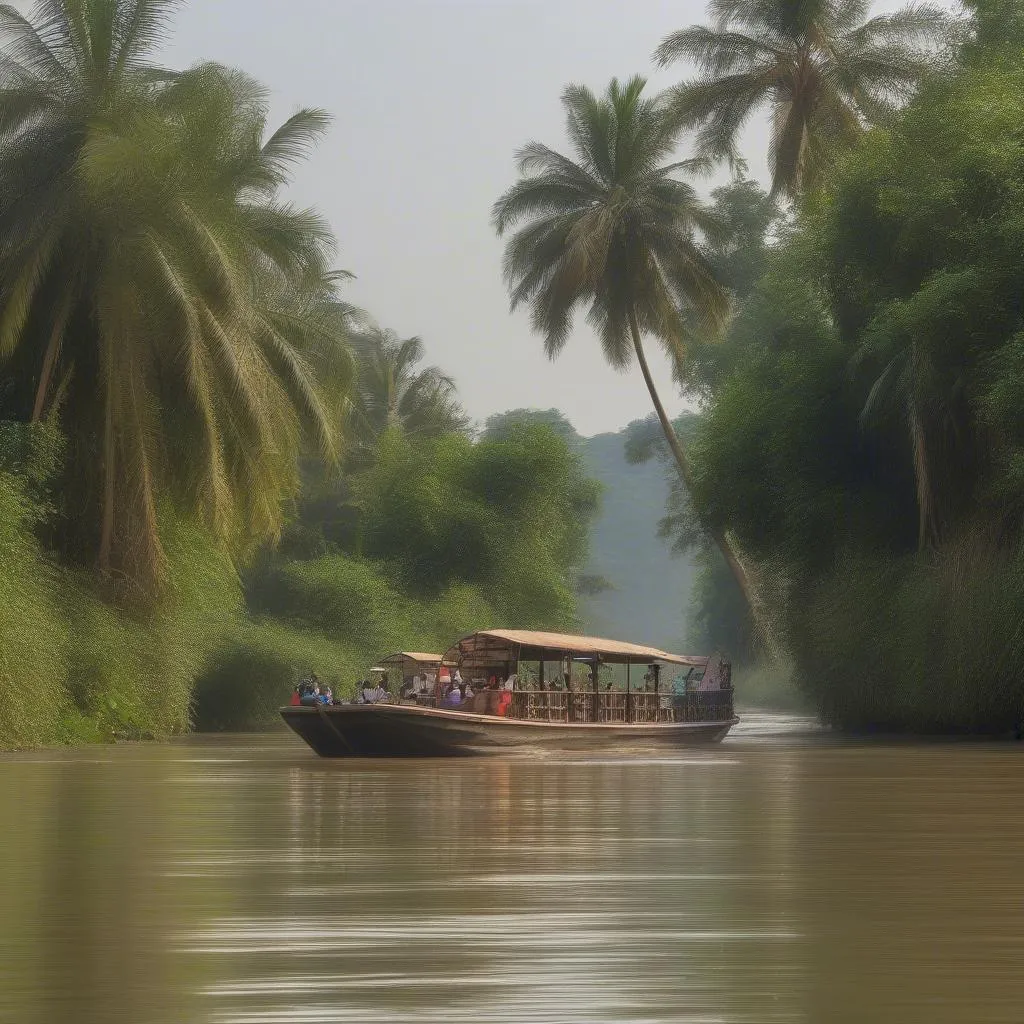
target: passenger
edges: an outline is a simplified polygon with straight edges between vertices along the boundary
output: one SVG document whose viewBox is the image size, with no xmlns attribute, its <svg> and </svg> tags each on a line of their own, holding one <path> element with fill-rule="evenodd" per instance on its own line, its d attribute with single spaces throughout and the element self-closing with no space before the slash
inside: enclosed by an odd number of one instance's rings
<svg viewBox="0 0 1024 1024">
<path fill-rule="evenodd" d="M 451 709 L 460 707 L 462 703 L 462 693 L 459 685 L 453 685 L 441 702 L 442 707 Z"/>
<path fill-rule="evenodd" d="M 512 693 L 511 689 L 502 688 L 499 694 L 498 699 L 496 712 L 498 716 L 506 717 L 512 701 Z"/>
<path fill-rule="evenodd" d="M 298 684 L 293 687 L 293 692 L 289 701 L 290 706 L 299 706 L 301 702 L 300 684 Z"/>
<path fill-rule="evenodd" d="M 382 702 L 388 699 L 390 695 L 387 689 L 379 684 L 373 687 L 368 679 L 363 682 L 362 697 L 362 703 L 370 704 Z"/>
<path fill-rule="evenodd" d="M 328 685 L 320 694 L 320 703 L 327 706 L 333 705 L 333 694 L 331 689 Z"/>
<path fill-rule="evenodd" d="M 320 704 L 320 691 L 319 687 L 316 683 L 309 684 L 306 692 L 300 699 L 301 706 L 316 706 Z"/>
<path fill-rule="evenodd" d="M 462 696 L 464 701 L 468 700 L 474 696 L 474 693 L 469 683 L 466 683 L 462 688 Z"/>
</svg>

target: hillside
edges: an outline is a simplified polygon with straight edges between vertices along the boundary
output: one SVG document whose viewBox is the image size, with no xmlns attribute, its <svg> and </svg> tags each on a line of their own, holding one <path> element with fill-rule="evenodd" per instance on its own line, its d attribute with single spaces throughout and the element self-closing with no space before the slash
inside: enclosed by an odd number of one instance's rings
<svg viewBox="0 0 1024 1024">
<path fill-rule="evenodd" d="M 668 491 L 664 468 L 656 459 L 642 465 L 630 465 L 624 457 L 625 430 L 580 440 L 588 472 L 602 483 L 604 490 L 601 510 L 594 524 L 587 573 L 605 577 L 615 588 L 596 595 L 583 595 L 579 601 L 583 628 L 589 632 L 679 650 L 687 634 L 687 619 L 695 569 L 691 557 L 673 557 L 668 543 L 657 537 L 658 522 L 663 515 Z"/>
</svg>

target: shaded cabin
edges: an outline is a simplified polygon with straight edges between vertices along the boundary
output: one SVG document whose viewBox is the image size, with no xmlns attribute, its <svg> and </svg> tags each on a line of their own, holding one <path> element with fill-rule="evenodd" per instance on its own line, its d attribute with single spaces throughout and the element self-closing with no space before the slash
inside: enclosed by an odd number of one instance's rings
<svg viewBox="0 0 1024 1024">
<path fill-rule="evenodd" d="M 657 723 L 731 720 L 733 715 L 730 665 L 726 661 L 699 656 L 678 655 L 648 646 L 594 637 L 524 630 L 483 630 L 463 638 L 444 655 L 443 663 L 457 667 L 475 693 L 463 710 L 481 714 L 497 714 L 499 709 L 498 695 L 502 689 L 512 690 L 505 714 L 508 718 L 565 723 Z"/>
<path fill-rule="evenodd" d="M 443 659 L 441 655 L 422 652 L 396 652 L 378 661 L 371 671 L 375 673 L 382 673 L 382 681 L 386 676 L 387 687 L 393 693 L 403 692 L 407 693 L 434 694 L 438 673 Z"/>
</svg>

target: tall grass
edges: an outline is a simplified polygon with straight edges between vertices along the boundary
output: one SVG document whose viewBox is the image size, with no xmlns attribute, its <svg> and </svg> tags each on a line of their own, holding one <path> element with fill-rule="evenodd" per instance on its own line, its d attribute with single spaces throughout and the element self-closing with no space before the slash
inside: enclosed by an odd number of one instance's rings
<svg viewBox="0 0 1024 1024">
<path fill-rule="evenodd" d="M 64 684 L 68 673 L 68 632 L 57 607 L 58 575 L 56 568 L 48 562 L 32 534 L 30 504 L 19 481 L 9 474 L 0 473 L 0 578 L 3 582 L 3 609 L 0 618 L 0 747 L 20 747 L 55 741 L 61 737 L 57 722 L 68 717 L 74 705 Z"/>
<path fill-rule="evenodd" d="M 0 578 L 4 583 L 4 606 L 0 621 L 0 749 L 53 743 L 166 736 L 188 729 L 192 682 L 239 612 L 242 589 L 229 559 L 198 529 L 172 522 L 165 525 L 171 585 L 159 608 L 143 617 L 132 617 L 98 597 L 88 574 L 55 564 L 34 536 L 39 505 L 28 495 L 24 479 L 0 472 Z"/>
<path fill-rule="evenodd" d="M 791 635 L 800 684 L 829 722 L 850 730 L 1005 735 L 1019 730 L 1024 722 L 1024 549 L 1006 549 L 976 534 L 950 543 L 935 555 L 901 558 L 850 556 L 796 607 Z"/>
</svg>

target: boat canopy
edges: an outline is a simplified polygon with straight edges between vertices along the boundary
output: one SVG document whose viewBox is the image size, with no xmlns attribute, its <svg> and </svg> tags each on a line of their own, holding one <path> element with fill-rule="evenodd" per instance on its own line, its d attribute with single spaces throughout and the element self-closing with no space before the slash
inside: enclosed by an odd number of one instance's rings
<svg viewBox="0 0 1024 1024">
<path fill-rule="evenodd" d="M 442 663 L 442 656 L 438 654 L 419 652 L 397 652 L 379 660 L 375 669 L 380 670 L 379 666 L 404 666 L 408 662 L 413 662 L 420 665 L 436 667 Z"/>
<path fill-rule="evenodd" d="M 496 629 L 479 631 L 462 639 L 445 654 L 444 661 L 451 665 L 466 657 L 478 659 L 482 656 L 509 662 L 556 659 L 566 655 L 579 656 L 610 664 L 636 664 L 660 662 L 703 668 L 707 665 L 708 657 L 677 655 L 653 647 L 595 637 L 537 631 Z"/>
</svg>

